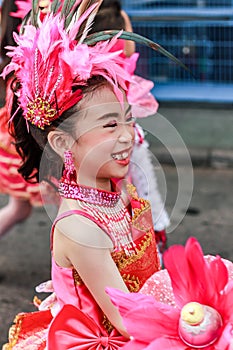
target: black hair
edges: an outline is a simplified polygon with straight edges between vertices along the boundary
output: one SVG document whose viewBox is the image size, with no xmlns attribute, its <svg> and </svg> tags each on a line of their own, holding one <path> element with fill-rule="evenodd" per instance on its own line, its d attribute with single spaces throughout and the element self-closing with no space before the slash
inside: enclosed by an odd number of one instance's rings
<svg viewBox="0 0 233 350">
<path fill-rule="evenodd" d="M 125 29 L 125 22 L 123 16 L 122 18 L 121 9 L 121 5 L 120 1 L 112 0 L 104 0 L 101 5 L 95 17 L 94 22 L 92 28 L 89 33 L 91 34 L 97 32 L 105 30 L 118 30 Z"/>
<path fill-rule="evenodd" d="M 103 0 L 101 4 L 100 9 L 101 10 L 105 8 L 110 8 L 110 7 L 114 8 L 119 12 L 120 12 L 122 8 L 121 5 L 121 1 L 117 0 Z"/>
</svg>

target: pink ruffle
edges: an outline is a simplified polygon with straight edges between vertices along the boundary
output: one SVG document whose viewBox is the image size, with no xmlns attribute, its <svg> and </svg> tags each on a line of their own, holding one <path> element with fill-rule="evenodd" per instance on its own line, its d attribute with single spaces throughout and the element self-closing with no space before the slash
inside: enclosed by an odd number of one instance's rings
<svg viewBox="0 0 233 350">
<path fill-rule="evenodd" d="M 154 85 L 152 81 L 148 80 L 136 75 L 132 75 L 132 82 L 130 83 L 129 90 L 127 95 L 128 99 L 128 101 L 132 106 L 132 112 L 134 117 L 138 118 L 142 118 L 147 117 L 156 113 L 158 109 L 159 105 L 158 103 L 152 94 L 151 91 Z"/>
</svg>

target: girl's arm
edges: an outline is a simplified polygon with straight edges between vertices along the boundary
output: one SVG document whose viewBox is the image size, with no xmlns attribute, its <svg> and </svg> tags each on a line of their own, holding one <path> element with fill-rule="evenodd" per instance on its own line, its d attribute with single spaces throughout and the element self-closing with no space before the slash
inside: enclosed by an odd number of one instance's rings
<svg viewBox="0 0 233 350">
<path fill-rule="evenodd" d="M 98 248 L 99 244 L 95 242 L 103 242 L 103 237 L 107 237 L 106 241 L 109 246 L 109 239 L 105 233 L 93 223 L 89 220 L 85 218 L 81 218 L 81 224 L 79 217 L 74 215 L 71 220 L 73 221 L 77 220 L 76 225 L 72 226 L 77 229 L 72 229 L 69 221 L 69 234 L 66 234 L 67 230 L 67 219 L 60 221 L 57 226 L 54 238 L 53 254 L 56 261 L 60 266 L 69 267 L 73 265 L 78 272 L 82 280 L 108 319 L 119 332 L 126 337 L 129 337 L 123 324 L 122 319 L 118 311 L 112 303 L 105 291 L 105 287 L 111 287 L 119 289 L 125 292 L 129 292 L 111 256 L 110 249 L 108 248 Z M 89 237 L 95 237 L 95 241 L 92 246 L 91 246 Z M 85 235 L 85 243 L 82 242 Z M 81 235 L 77 234 L 82 231 Z"/>
<path fill-rule="evenodd" d="M 127 40 L 125 40 L 125 49 L 124 51 L 126 56 L 129 57 L 135 52 L 135 42 Z M 133 30 L 131 22 L 129 18 L 129 17 L 124 10 L 121 10 L 121 14 L 124 20 L 125 24 L 125 29 L 126 31 L 133 32 Z"/>
</svg>

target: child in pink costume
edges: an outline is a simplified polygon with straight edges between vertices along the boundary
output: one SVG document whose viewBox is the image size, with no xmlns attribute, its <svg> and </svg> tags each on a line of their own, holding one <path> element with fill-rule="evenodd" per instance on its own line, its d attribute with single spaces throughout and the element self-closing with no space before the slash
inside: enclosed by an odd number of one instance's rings
<svg viewBox="0 0 233 350">
<path fill-rule="evenodd" d="M 56 308 L 49 309 L 27 314 L 20 314 L 15 318 L 16 325 L 11 329 L 9 342 L 4 349 L 51 350 L 80 349 L 84 350 L 117 349 L 129 341 L 129 335 L 125 330 L 119 312 L 112 304 L 105 292 L 107 286 L 119 289 L 126 293 L 139 291 L 148 278 L 161 268 L 157 250 L 149 201 L 139 198 L 133 185 L 125 183 L 123 179 L 127 176 L 135 137 L 134 120 L 127 96 L 133 83 L 131 74 L 125 68 L 126 62 L 119 51 L 112 50 L 120 34 L 106 41 L 100 33 L 97 39 L 87 35 L 90 22 L 98 8 L 99 2 L 83 1 L 77 10 L 75 2 L 64 2 L 63 6 L 52 5 L 50 14 L 45 17 L 42 23 L 38 20 L 39 9 L 34 7 L 31 18 L 20 35 L 15 35 L 16 46 L 10 48 L 11 63 L 4 70 L 5 76 L 14 71 L 15 78 L 13 107 L 11 113 L 17 150 L 24 156 L 22 166 L 18 169 L 27 181 L 31 177 L 37 179 L 53 176 L 60 179 L 59 190 L 61 201 L 57 218 L 53 224 L 51 236 L 52 270 L 52 282 L 57 299 Z M 128 64 L 134 65 L 134 61 L 129 58 Z"/>
<path fill-rule="evenodd" d="M 137 195 L 135 187 L 124 180 L 128 173 L 131 154 L 134 146 L 135 124 L 130 105 L 127 99 L 133 80 L 126 65 L 132 66 L 136 63 L 131 57 L 126 61 L 121 55 L 121 51 L 112 50 L 121 36 L 128 35 L 133 41 L 138 39 L 133 33 L 111 33 L 109 38 L 102 34 L 88 36 L 89 28 L 101 2 L 85 0 L 77 7 L 77 1 L 53 2 L 50 10 L 41 23 L 38 2 L 34 0 L 32 12 L 20 35 L 14 35 L 17 46 L 9 47 L 10 64 L 6 66 L 3 73 L 4 77 L 13 72 L 15 77 L 11 116 L 17 151 L 23 155 L 23 162 L 19 170 L 26 180 L 33 178 L 37 180 L 53 177 L 60 179 L 59 190 L 61 200 L 57 217 L 53 225 L 51 234 L 52 282 L 57 302 L 49 308 L 28 314 L 23 313 L 18 315 L 9 334 L 9 342 L 3 349 L 45 350 L 68 350 L 75 349 L 86 350 L 117 349 L 123 347 L 130 339 L 118 311 L 111 302 L 105 291 L 106 287 L 116 288 L 126 293 L 139 291 L 151 275 L 161 268 L 155 238 L 149 201 L 142 199 Z M 152 47 L 177 62 L 177 59 L 154 42 Z M 152 45 L 150 40 L 142 38 L 147 45 Z"/>
</svg>

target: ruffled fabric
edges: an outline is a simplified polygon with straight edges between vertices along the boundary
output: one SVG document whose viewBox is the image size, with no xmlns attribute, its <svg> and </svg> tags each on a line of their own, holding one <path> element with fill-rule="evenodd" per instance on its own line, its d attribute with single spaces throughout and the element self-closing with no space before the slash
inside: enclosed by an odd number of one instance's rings
<svg viewBox="0 0 233 350">
<path fill-rule="evenodd" d="M 18 172 L 19 167 L 21 162 L 21 160 L 17 154 L 13 155 L 0 147 L 0 192 L 14 197 L 23 200 L 28 200 L 34 206 L 41 206 L 42 204 L 41 198 L 40 191 L 38 184 L 31 184 L 26 182 L 23 178 Z"/>
<path fill-rule="evenodd" d="M 9 342 L 3 346 L 2 350 L 44 350 L 46 347 L 46 342 L 48 330 L 48 327 L 52 320 L 52 316 L 50 310 L 46 310 L 44 311 L 28 313 L 21 313 L 17 315 L 14 321 L 14 325 L 10 328 L 9 333 Z"/>
<path fill-rule="evenodd" d="M 154 86 L 154 84 L 152 81 L 148 80 L 136 75 L 132 75 L 132 80 L 129 86 L 128 94 L 127 95 L 128 101 L 132 106 L 132 113 L 135 118 L 144 118 L 152 115 L 156 113 L 158 109 L 159 105 L 157 101 L 154 97 L 151 92 Z"/>
<path fill-rule="evenodd" d="M 22 161 L 15 148 L 14 144 L 14 140 L 9 133 L 9 128 L 10 112 L 12 104 L 13 93 L 10 87 L 11 79 L 7 82 L 6 97 L 6 102 L 4 106 L 0 109 L 0 192 L 24 200 L 29 200 L 33 206 L 40 206 L 42 203 L 39 186 L 38 184 L 31 184 L 25 181 L 22 176 L 18 173 L 18 169 L 20 166 Z"/>
</svg>

